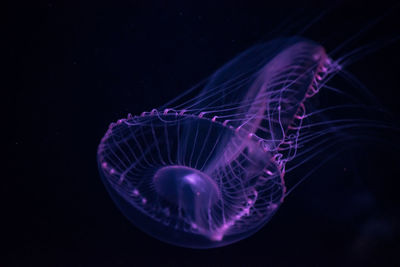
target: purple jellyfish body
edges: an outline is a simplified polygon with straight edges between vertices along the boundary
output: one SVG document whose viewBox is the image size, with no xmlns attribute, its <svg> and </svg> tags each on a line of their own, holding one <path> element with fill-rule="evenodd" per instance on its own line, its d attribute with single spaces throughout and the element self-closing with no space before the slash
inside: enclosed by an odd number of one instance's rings
<svg viewBox="0 0 400 267">
<path fill-rule="evenodd" d="M 98 148 L 98 160 L 101 176 L 110 194 L 125 215 L 139 228 L 158 239 L 180 246 L 198 248 L 218 247 L 236 242 L 254 233 L 269 221 L 283 201 L 287 193 L 284 177 L 287 163 L 295 159 L 304 162 L 314 155 L 315 148 L 322 144 L 317 141 L 340 128 L 357 125 L 343 120 L 333 126 L 334 122 L 314 122 L 306 124 L 305 120 L 319 112 L 314 110 L 313 96 L 325 87 L 326 82 L 340 70 L 338 63 L 331 60 L 320 45 L 308 40 L 299 38 L 285 38 L 254 46 L 229 62 L 210 77 L 197 95 L 186 101 L 182 100 L 187 93 L 160 108 L 121 120 L 110 125 Z"/>
</svg>

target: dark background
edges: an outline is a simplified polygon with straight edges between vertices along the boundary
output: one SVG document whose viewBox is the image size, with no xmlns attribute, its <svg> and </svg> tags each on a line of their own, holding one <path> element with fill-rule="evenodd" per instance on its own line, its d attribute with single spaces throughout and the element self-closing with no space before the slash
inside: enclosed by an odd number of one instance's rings
<svg viewBox="0 0 400 267">
<path fill-rule="evenodd" d="M 97 146 L 109 123 L 123 117 L 128 113 L 137 114 L 159 106 L 202 80 L 235 55 L 257 42 L 281 36 L 295 34 L 320 15 L 325 14 L 302 35 L 324 45 L 329 52 L 381 16 L 380 23 L 373 24 L 336 56 L 376 40 L 388 40 L 399 35 L 399 8 L 395 9 L 395 1 L 354 2 L 350 4 L 343 2 L 325 4 L 317 1 L 284 1 L 234 2 L 230 1 L 183 3 L 164 1 L 66 2 L 53 1 L 24 4 L 22 0 L 11 13 L 9 28 L 13 43 L 10 52 L 17 71 L 11 76 L 16 93 L 14 109 L 16 128 L 11 144 L 15 157 L 12 180 L 3 187 L 10 226 L 4 228 L 8 237 L 5 261 L 6 266 L 264 266 L 337 266 L 362 265 L 399 266 L 400 238 L 399 195 L 399 143 L 393 134 L 384 145 L 371 145 L 347 152 L 324 166 L 298 187 L 268 224 L 253 236 L 230 246 L 208 250 L 197 250 L 175 247 L 155 240 L 134 227 L 118 210 L 104 188 L 97 169 L 96 154 Z M 397 120 L 399 113 L 399 41 L 389 46 L 379 47 L 376 52 L 364 56 L 346 69 L 352 73 L 368 87 Z"/>
</svg>

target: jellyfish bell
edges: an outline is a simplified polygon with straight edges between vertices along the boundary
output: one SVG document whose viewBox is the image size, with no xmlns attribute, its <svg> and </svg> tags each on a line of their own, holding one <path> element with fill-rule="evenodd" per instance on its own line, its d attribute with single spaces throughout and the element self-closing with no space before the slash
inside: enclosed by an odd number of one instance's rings
<svg viewBox="0 0 400 267">
<path fill-rule="evenodd" d="M 341 64 L 329 58 L 322 46 L 306 39 L 295 37 L 278 39 L 264 44 L 259 44 L 247 50 L 219 69 L 210 77 L 197 95 L 184 101 L 187 92 L 157 109 L 124 119 L 110 125 L 98 148 L 98 160 L 101 176 L 112 197 L 124 214 L 138 227 L 154 237 L 169 243 L 184 247 L 203 248 L 219 247 L 236 242 L 253 234 L 270 220 L 288 194 L 307 175 L 303 175 L 289 190 L 285 175 L 330 148 L 335 148 L 342 142 L 349 139 L 348 131 L 371 126 L 383 126 L 369 120 L 357 120 L 350 118 L 326 119 L 325 115 L 349 113 L 354 114 L 355 110 L 360 111 L 356 105 L 338 105 L 316 108 L 313 101 L 321 91 L 347 96 L 348 94 L 325 84 L 341 70 Z"/>
<path fill-rule="evenodd" d="M 262 144 L 262 140 L 242 129 L 236 129 L 218 121 L 187 113 L 154 111 L 142 115 L 120 120 L 116 124 L 111 124 L 98 149 L 98 161 L 103 180 L 111 195 L 126 216 L 137 226 L 151 235 L 166 242 L 181 246 L 201 248 L 218 247 L 243 239 L 256 231 L 270 219 L 281 202 L 285 191 L 281 176 L 274 162 L 272 155 Z"/>
</svg>

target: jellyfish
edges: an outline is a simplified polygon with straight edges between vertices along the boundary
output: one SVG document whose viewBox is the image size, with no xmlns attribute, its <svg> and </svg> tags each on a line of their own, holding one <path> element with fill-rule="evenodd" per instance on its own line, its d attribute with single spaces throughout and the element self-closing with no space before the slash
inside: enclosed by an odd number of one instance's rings
<svg viewBox="0 0 400 267">
<path fill-rule="evenodd" d="M 286 197 L 307 175 L 302 177 L 289 187 L 284 175 L 317 158 L 321 152 L 333 147 L 336 154 L 341 141 L 362 137 L 363 129 L 373 126 L 377 128 L 388 126 L 369 119 L 347 118 L 345 114 L 364 113 L 365 105 L 344 102 L 326 107 L 318 107 L 318 95 L 322 90 L 347 98 L 353 98 L 346 92 L 326 84 L 339 73 L 343 73 L 342 68 L 351 61 L 346 55 L 335 61 L 330 58 L 322 46 L 312 41 L 298 37 L 278 39 L 255 45 L 224 65 L 199 86 L 192 88 L 163 106 L 138 115 L 130 115 L 111 124 L 99 145 L 97 157 L 100 174 L 109 193 L 122 212 L 134 225 L 155 238 L 178 246 L 196 248 L 210 248 L 223 246 L 234 243 L 255 233 L 271 219 Z M 338 119 L 326 118 L 331 113 L 338 115 Z M 318 159 L 318 165 L 324 162 Z"/>
</svg>

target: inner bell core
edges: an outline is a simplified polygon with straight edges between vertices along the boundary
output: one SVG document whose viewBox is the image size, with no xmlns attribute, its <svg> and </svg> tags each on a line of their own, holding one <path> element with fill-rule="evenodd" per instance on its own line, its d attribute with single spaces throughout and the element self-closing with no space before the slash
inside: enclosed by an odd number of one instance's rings
<svg viewBox="0 0 400 267">
<path fill-rule="evenodd" d="M 179 206 L 187 206 L 188 203 L 199 202 L 205 202 L 209 205 L 213 203 L 218 199 L 219 193 L 218 187 L 212 178 L 203 172 L 189 167 L 183 166 L 173 165 L 159 169 L 154 175 L 153 180 L 157 193 L 170 202 Z"/>
</svg>

